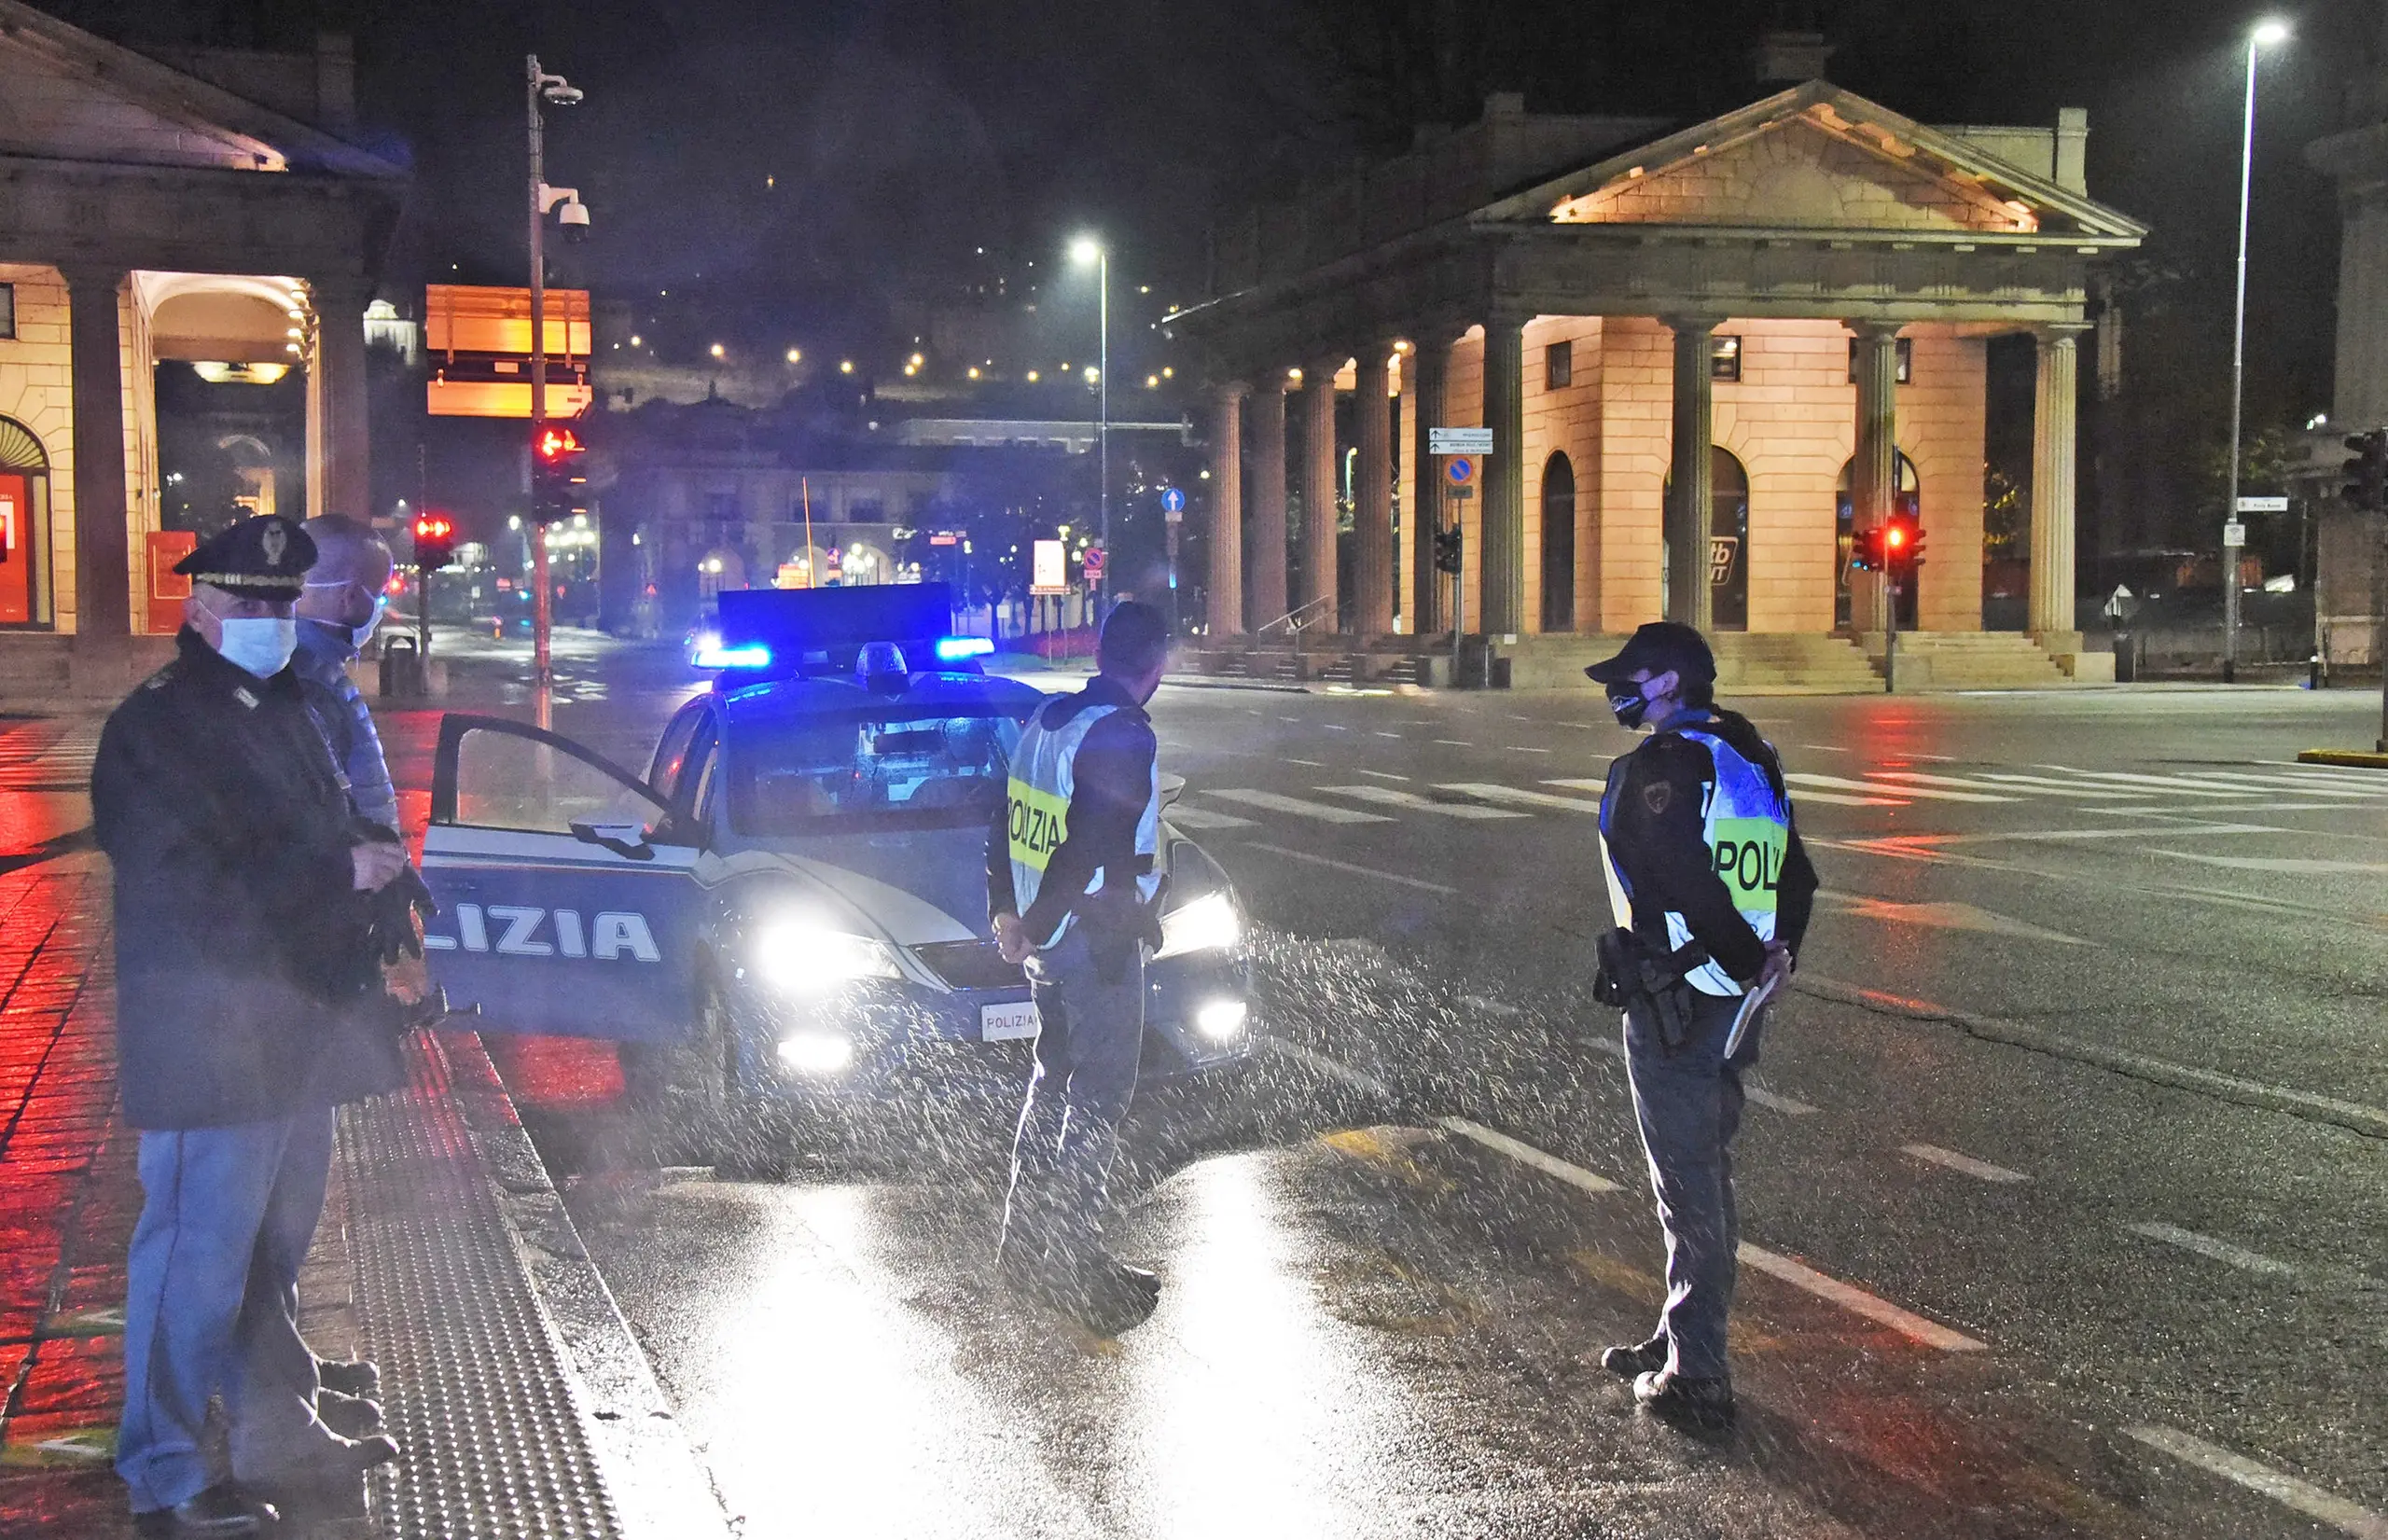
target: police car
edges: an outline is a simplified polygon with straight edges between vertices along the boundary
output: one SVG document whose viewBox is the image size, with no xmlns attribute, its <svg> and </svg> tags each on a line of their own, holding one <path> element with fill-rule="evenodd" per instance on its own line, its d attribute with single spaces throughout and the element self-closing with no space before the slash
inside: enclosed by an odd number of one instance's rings
<svg viewBox="0 0 2388 1540">
<path fill-rule="evenodd" d="M 724 593 L 718 641 L 700 661 L 719 675 L 668 721 L 643 777 L 571 741 L 510 719 L 451 714 L 442 719 L 422 872 L 442 909 L 425 940 L 433 974 L 456 1008 L 478 1007 L 487 1030 L 618 1039 L 630 1089 L 687 1158 L 768 1164 L 819 1117 L 930 1096 L 977 1076 L 1016 1107 L 1037 1020 L 1020 968 L 1002 962 L 986 923 L 985 851 L 1020 728 L 1049 696 L 978 669 L 983 640 L 947 637 L 951 603 L 941 584 L 871 589 Z M 1222 869 L 1163 818 L 1163 942 L 1150 969 L 1143 1079 L 1224 1096 L 1251 1055 L 1250 974 L 1241 907 Z"/>
</svg>

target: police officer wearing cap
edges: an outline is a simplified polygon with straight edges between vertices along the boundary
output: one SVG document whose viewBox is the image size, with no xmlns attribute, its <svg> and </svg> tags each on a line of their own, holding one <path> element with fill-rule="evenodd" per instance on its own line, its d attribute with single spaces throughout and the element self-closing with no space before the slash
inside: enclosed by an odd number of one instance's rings
<svg viewBox="0 0 2388 1540">
<path fill-rule="evenodd" d="M 146 1201 L 130 1249 L 124 1350 L 126 1397 L 116 1462 L 146 1530 L 189 1536 L 247 1535 L 274 1516 L 266 1496 L 348 1479 L 398 1453 L 387 1436 L 342 1437 L 320 1415 L 313 1357 L 297 1333 L 288 1291 L 321 1212 L 334 1105 L 353 1093 L 333 1024 L 378 992 L 374 897 L 402 873 L 404 850 L 357 823 L 290 664 L 296 642 L 293 610 L 315 551 L 309 536 L 288 519 L 246 518 L 202 543 L 174 569 L 193 582 L 174 659 L 132 691 L 106 721 L 92 772 L 94 834 L 113 864 L 118 1061 L 124 1116 L 140 1131 L 138 1167 Z M 211 1396 L 221 1395 L 226 1416 L 231 1481 L 212 1469 L 201 1437 Z"/>
<path fill-rule="evenodd" d="M 987 869 L 992 925 L 1005 959 L 1025 964 L 1039 1020 L 1034 1068 L 1018 1126 L 999 1255 L 999 1273 L 1007 1285 L 1064 1311 L 1100 1336 L 1110 1337 L 1146 1320 L 1158 1304 L 1159 1278 L 1113 1257 L 1102 1245 L 1108 1175 L 1136 1083 L 1144 1031 L 1145 964 L 1159 939 L 1155 913 L 1160 802 L 1156 738 L 1144 708 L 1159 688 L 1168 658 L 1168 630 L 1157 608 L 1131 601 L 1116 605 L 1100 633 L 1097 676 L 1082 691 L 1044 706 L 1026 727 L 1011 758 L 1007 802 L 991 831 Z"/>
<path fill-rule="evenodd" d="M 1636 1402 L 1657 1413 L 1704 1423 L 1729 1419 L 1734 1403 L 1727 1358 L 1728 1316 L 1735 1282 L 1738 1232 L 1730 1150 L 1743 1104 L 1742 1075 L 1756 1061 L 1766 1003 L 1787 978 L 1807 926 L 1817 880 L 1798 835 L 1778 755 L 1745 717 L 1714 704 L 1715 661 L 1707 641 L 1691 626 L 1663 621 L 1642 625 L 1617 655 L 1585 671 L 1604 687 L 1617 723 L 1650 736 L 1610 766 L 1599 820 L 1617 929 L 1603 938 L 1599 998 L 1624 1006 L 1628 1074 L 1667 1251 L 1667 1295 L 1656 1333 L 1647 1341 L 1607 1349 L 1603 1365 L 1632 1383 Z"/>
</svg>

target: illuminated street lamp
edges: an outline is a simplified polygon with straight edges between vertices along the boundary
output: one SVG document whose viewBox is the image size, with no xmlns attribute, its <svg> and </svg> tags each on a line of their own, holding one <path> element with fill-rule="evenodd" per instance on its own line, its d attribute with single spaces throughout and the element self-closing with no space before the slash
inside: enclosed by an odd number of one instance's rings
<svg viewBox="0 0 2388 1540">
<path fill-rule="evenodd" d="M 2286 42 L 2292 34 L 2285 21 L 2275 18 L 2260 21 L 2248 35 L 2244 77 L 2244 98 L 2232 363 L 2229 463 L 2225 517 L 2226 527 L 2237 524 L 2241 460 L 2247 255 L 2258 50 Z M 2226 684 L 2235 681 L 2240 612 L 2239 548 L 2226 542 L 2222 549 L 2222 574 L 2225 607 L 2222 674 Z"/>
<path fill-rule="evenodd" d="M 1111 588 L 1111 568 L 1109 564 L 1112 547 L 1108 503 L 1108 250 L 1091 236 L 1080 236 L 1072 243 L 1069 252 L 1071 262 L 1081 267 L 1093 266 L 1098 270 L 1099 303 L 1099 361 L 1095 373 L 1098 394 L 1099 521 L 1105 564 L 1098 584 L 1098 616 L 1104 613 Z"/>
</svg>

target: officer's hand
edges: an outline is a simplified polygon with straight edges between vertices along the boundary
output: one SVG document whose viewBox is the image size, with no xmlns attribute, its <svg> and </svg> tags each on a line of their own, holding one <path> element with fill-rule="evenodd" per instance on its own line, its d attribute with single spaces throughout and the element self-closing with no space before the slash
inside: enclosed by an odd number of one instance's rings
<svg viewBox="0 0 2388 1540">
<path fill-rule="evenodd" d="M 1794 958 L 1787 947 L 1776 942 L 1769 942 L 1766 948 L 1766 958 L 1756 983 L 1760 985 L 1780 985 L 1787 981 L 1794 969 Z"/>
<path fill-rule="evenodd" d="M 374 841 L 352 847 L 351 853 L 354 891 L 378 892 L 396 880 L 406 867 L 405 847 L 392 843 Z"/>
<path fill-rule="evenodd" d="M 1000 954 L 1006 962 L 1016 965 L 1023 964 L 1037 951 L 1021 919 L 1018 915 L 1007 912 L 993 916 L 993 926 Z"/>
</svg>

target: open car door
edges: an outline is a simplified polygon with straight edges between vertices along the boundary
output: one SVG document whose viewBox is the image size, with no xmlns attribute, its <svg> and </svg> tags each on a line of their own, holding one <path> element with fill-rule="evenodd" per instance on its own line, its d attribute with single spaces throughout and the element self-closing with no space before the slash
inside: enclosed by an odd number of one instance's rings
<svg viewBox="0 0 2388 1540">
<path fill-rule="evenodd" d="M 690 1020 L 701 895 L 691 874 L 701 841 L 695 832 L 676 825 L 664 802 L 646 784 L 576 742 L 512 720 L 451 713 L 442 718 L 421 871 L 442 912 L 427 927 L 426 954 L 432 975 L 457 1008 L 479 1006 L 485 1031 L 667 1041 L 684 1034 Z"/>
</svg>

